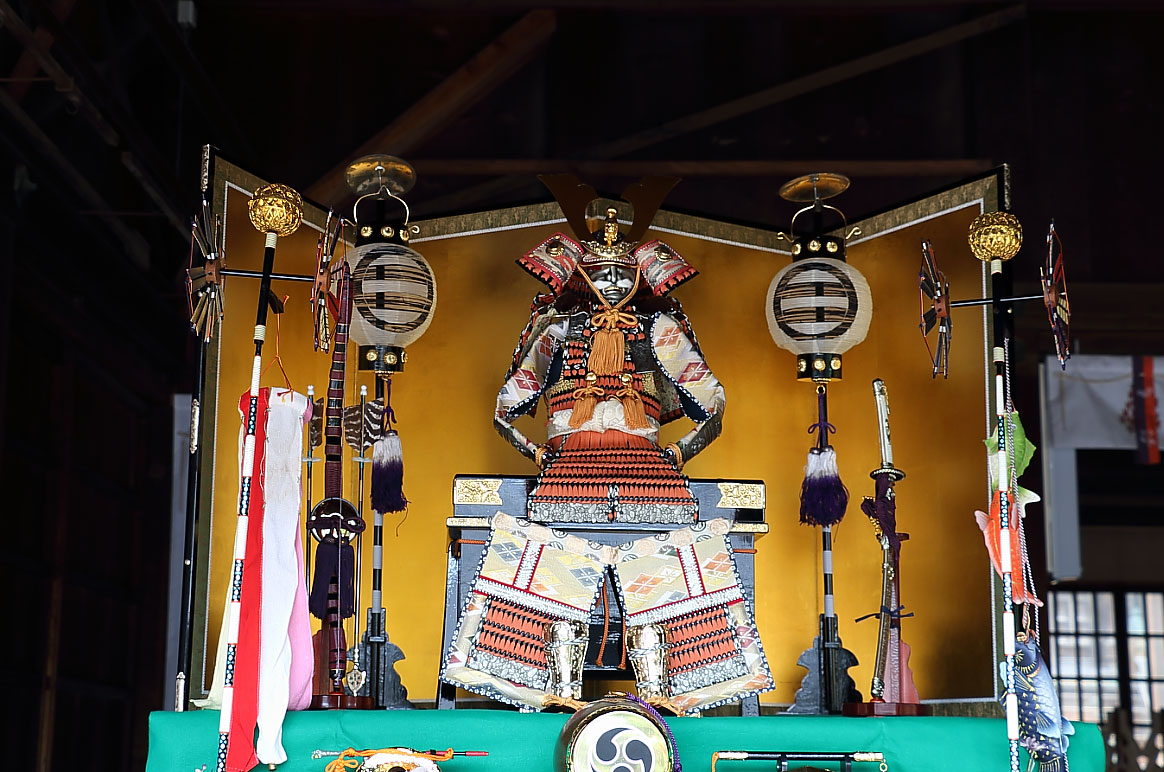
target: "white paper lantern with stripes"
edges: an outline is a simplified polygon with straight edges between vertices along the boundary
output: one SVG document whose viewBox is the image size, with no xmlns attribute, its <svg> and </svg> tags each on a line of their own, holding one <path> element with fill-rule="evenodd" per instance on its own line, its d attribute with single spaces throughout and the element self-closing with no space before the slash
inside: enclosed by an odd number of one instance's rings
<svg viewBox="0 0 1164 772">
<path fill-rule="evenodd" d="M 768 289 L 765 309 L 770 333 L 777 346 L 797 354 L 797 375 L 799 379 L 822 381 L 841 378 L 841 354 L 865 339 L 872 316 L 872 299 L 868 283 L 861 273 L 844 261 L 825 257 L 809 257 L 793 262 L 776 274 Z"/>
<path fill-rule="evenodd" d="M 390 372 L 398 370 L 403 363 L 403 349 L 420 338 L 429 327 L 436 307 L 437 289 L 435 277 L 430 266 L 423 256 L 406 245 L 385 241 L 365 244 L 356 248 L 348 257 L 352 270 L 354 312 L 351 325 L 351 336 L 361 347 L 361 356 L 367 355 L 367 349 L 375 349 L 380 357 L 398 357 L 399 361 L 384 362 Z"/>
</svg>

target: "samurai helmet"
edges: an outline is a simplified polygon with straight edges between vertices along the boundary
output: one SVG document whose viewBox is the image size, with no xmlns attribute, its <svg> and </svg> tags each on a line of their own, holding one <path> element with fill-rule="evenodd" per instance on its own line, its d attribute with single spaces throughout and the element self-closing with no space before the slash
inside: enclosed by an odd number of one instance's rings
<svg viewBox="0 0 1164 772">
<path fill-rule="evenodd" d="M 555 295 L 560 294 L 577 271 L 591 272 L 602 267 L 621 266 L 638 271 L 645 285 L 656 295 L 661 296 L 699 273 L 670 247 L 657 240 L 640 243 L 666 195 L 680 179 L 675 177 L 645 177 L 625 190 L 621 197 L 633 206 L 633 220 L 625 232 L 620 228 L 617 207 L 608 207 L 599 227 L 592 232 L 586 218 L 586 209 L 598 196 L 594 188 L 570 174 L 539 175 L 558 203 L 576 238 L 571 238 L 562 233 L 556 233 L 518 260 L 518 264 L 548 285 Z"/>
</svg>

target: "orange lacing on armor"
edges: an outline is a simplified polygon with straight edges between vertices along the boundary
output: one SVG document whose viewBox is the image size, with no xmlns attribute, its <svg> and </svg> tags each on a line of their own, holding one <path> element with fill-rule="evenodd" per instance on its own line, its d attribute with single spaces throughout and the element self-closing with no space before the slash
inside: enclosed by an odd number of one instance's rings
<svg viewBox="0 0 1164 772">
<path fill-rule="evenodd" d="M 459 557 L 461 552 L 460 547 L 463 544 L 483 545 L 487 543 L 486 541 L 482 540 L 459 538 L 454 541 L 452 545 L 455 556 Z"/>
<path fill-rule="evenodd" d="M 606 592 L 606 580 L 604 579 L 599 591 L 602 599 L 603 613 L 603 629 L 601 641 L 599 649 L 597 653 L 596 662 L 600 666 L 603 662 L 603 658 L 606 646 L 610 619 L 608 602 Z"/>
</svg>

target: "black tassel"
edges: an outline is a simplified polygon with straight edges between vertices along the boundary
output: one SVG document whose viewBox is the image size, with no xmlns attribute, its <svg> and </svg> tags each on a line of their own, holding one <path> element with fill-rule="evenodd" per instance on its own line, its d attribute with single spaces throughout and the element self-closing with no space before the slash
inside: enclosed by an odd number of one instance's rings
<svg viewBox="0 0 1164 772">
<path fill-rule="evenodd" d="M 315 568 L 312 579 L 312 586 L 309 598 L 309 610 L 312 615 L 321 620 L 326 619 L 328 612 L 328 589 L 333 578 L 337 578 L 341 618 L 351 617 L 354 613 L 354 551 L 350 543 L 325 541 L 318 545 L 315 555 Z M 337 562 L 339 573 L 337 577 Z"/>
</svg>

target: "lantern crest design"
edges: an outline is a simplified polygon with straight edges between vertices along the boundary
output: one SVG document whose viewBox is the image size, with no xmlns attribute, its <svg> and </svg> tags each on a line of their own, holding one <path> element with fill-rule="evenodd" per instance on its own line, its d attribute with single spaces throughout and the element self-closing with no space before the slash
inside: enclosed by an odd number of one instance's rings
<svg viewBox="0 0 1164 772">
<path fill-rule="evenodd" d="M 842 374 L 842 354 L 865 339 L 872 317 L 872 299 L 869 284 L 860 272 L 845 262 L 845 242 L 860 231 L 855 228 L 841 238 L 823 233 L 823 210 L 832 210 L 844 217 L 843 213 L 822 201 L 846 190 L 850 182 L 843 175 L 819 173 L 792 180 L 781 188 L 780 195 L 788 200 L 809 203 L 794 215 L 790 229 L 792 234 L 779 234 L 792 244 L 793 262 L 777 273 L 768 287 L 765 308 L 770 334 L 777 345 L 797 355 L 797 379 L 819 381 L 839 379 Z M 812 226 L 808 233 L 794 234 L 796 219 L 803 214 L 811 214 Z"/>
</svg>

